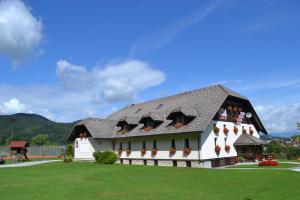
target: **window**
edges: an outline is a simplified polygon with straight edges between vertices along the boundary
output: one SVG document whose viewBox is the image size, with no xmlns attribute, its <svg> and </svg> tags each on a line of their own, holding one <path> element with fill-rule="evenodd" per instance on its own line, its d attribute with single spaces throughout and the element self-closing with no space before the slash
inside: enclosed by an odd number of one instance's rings
<svg viewBox="0 0 300 200">
<path fill-rule="evenodd" d="M 176 116 L 175 120 L 175 124 L 180 123 L 181 124 L 185 124 L 185 118 L 184 117 L 186 116 L 182 115 L 178 115 L 180 116 Z"/>
<path fill-rule="evenodd" d="M 226 146 L 227 140 L 226 136 L 224 139 L 225 144 Z"/>
<path fill-rule="evenodd" d="M 122 146 L 122 142 L 119 142 L 119 149 L 122 150 L 123 149 Z"/>
<path fill-rule="evenodd" d="M 157 148 L 157 143 L 155 139 L 153 142 L 153 148 Z"/>
<path fill-rule="evenodd" d="M 190 148 L 189 139 L 187 137 L 184 141 L 184 147 L 189 148 Z"/>
<path fill-rule="evenodd" d="M 146 143 L 147 142 L 143 141 L 142 146 L 143 149 L 146 149 Z"/>
<path fill-rule="evenodd" d="M 215 144 L 216 147 L 217 140 L 217 136 L 214 140 Z"/>
<path fill-rule="evenodd" d="M 164 104 L 161 104 L 157 106 L 156 109 L 160 109 L 163 105 Z"/>
<path fill-rule="evenodd" d="M 75 144 L 76 144 L 75 147 L 78 148 L 78 141 L 76 141 Z"/>
<path fill-rule="evenodd" d="M 128 145 L 128 149 L 131 149 L 131 142 L 129 140 Z"/>
<path fill-rule="evenodd" d="M 174 148 L 176 147 L 175 140 L 176 139 L 172 139 L 171 142 L 171 147 L 175 147 Z"/>
<path fill-rule="evenodd" d="M 148 120 L 146 121 L 144 126 L 146 127 L 144 128 L 153 128 L 154 126 L 153 120 L 149 119 L 151 120 Z"/>
</svg>

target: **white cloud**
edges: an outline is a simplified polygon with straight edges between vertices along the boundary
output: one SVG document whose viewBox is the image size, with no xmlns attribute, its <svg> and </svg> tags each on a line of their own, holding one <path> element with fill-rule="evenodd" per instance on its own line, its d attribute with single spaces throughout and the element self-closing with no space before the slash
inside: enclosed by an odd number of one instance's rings
<svg viewBox="0 0 300 200">
<path fill-rule="evenodd" d="M 61 82 L 66 89 L 79 90 L 84 90 L 90 93 L 94 101 L 102 103 L 100 101 L 115 102 L 126 101 L 135 99 L 137 94 L 145 89 L 159 85 L 165 81 L 165 73 L 155 69 L 147 63 L 139 60 L 129 60 L 116 64 L 110 64 L 106 65 L 102 68 L 96 67 L 90 70 L 89 70 L 82 66 L 70 64 L 67 60 L 61 60 L 57 62 L 57 68 L 56 72 L 58 80 Z"/>
<path fill-rule="evenodd" d="M 25 105 L 21 103 L 18 99 L 14 98 L 13 98 L 8 101 L 3 102 L 2 106 L 1 104 L 0 106 L 1 112 L 7 114 L 19 113 L 23 113 L 23 112 L 25 113 L 30 112 Z"/>
<path fill-rule="evenodd" d="M 296 124 L 300 119 L 300 103 L 297 104 L 281 106 L 275 106 L 271 105 L 267 106 L 258 106 L 256 107 L 256 111 L 257 111 L 267 129 L 270 133 L 274 133 L 291 132 L 296 131 Z"/>
<path fill-rule="evenodd" d="M 0 3 L 0 53 L 5 55 L 12 59 L 13 65 L 16 66 L 25 61 L 28 55 L 33 52 L 34 48 L 41 44 L 42 36 L 42 24 L 41 20 L 36 18 L 31 12 L 30 8 L 23 3 L 22 1 L 18 0 L 2 0 Z"/>
</svg>

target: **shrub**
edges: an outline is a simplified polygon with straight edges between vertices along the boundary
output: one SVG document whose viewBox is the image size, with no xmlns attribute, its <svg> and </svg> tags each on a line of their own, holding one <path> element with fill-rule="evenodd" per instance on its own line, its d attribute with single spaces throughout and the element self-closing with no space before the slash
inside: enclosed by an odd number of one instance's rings
<svg viewBox="0 0 300 200">
<path fill-rule="evenodd" d="M 237 161 L 242 163 L 245 162 L 245 157 L 241 155 L 240 154 L 237 158 Z"/>
<path fill-rule="evenodd" d="M 68 144 L 67 146 L 66 153 L 67 156 L 74 157 L 74 146 L 72 144 Z"/>
<path fill-rule="evenodd" d="M 64 158 L 64 162 L 67 163 L 71 163 L 73 160 L 73 158 L 69 156 L 67 156 Z"/>
<path fill-rule="evenodd" d="M 259 166 L 278 166 L 279 165 L 277 161 L 271 160 L 267 160 L 259 162 Z"/>
<path fill-rule="evenodd" d="M 100 152 L 94 152 L 94 154 L 93 154 L 96 161 L 96 163 L 105 164 L 114 164 L 117 160 L 118 157 L 117 156 L 115 152 L 111 151 L 106 151 L 102 152 L 98 151 Z"/>
</svg>

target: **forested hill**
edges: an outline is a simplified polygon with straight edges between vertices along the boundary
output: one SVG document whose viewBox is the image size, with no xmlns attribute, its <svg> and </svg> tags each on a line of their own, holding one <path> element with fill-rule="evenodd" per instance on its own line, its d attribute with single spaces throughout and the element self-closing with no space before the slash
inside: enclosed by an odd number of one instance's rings
<svg viewBox="0 0 300 200">
<path fill-rule="evenodd" d="M 50 143 L 57 144 L 66 144 L 66 135 L 72 130 L 74 123 L 60 123 L 54 122 L 42 116 L 34 114 L 30 114 L 18 113 L 20 114 L 8 115 L 0 115 L 0 146 L 10 141 L 11 133 L 11 119 L 15 119 L 14 126 L 14 139 L 24 139 L 30 142 L 32 138 L 38 134 L 44 134 L 49 136 Z"/>
</svg>

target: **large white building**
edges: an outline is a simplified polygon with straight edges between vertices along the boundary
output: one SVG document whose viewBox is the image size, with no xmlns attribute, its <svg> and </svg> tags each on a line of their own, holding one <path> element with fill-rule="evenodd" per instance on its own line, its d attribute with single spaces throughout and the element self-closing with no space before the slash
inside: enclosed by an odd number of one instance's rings
<svg viewBox="0 0 300 200">
<path fill-rule="evenodd" d="M 243 156 L 248 160 L 252 160 L 259 159 L 262 151 L 262 146 L 263 142 L 259 139 L 261 134 L 267 134 L 266 130 L 258 117 L 251 104 L 247 98 L 220 85 L 216 85 L 201 89 L 182 93 L 138 104 L 133 104 L 114 113 L 105 119 L 87 119 L 77 123 L 67 139 L 74 142 L 75 152 L 75 159 L 82 160 L 93 160 L 93 152 L 109 150 L 115 151 L 119 156 L 119 163 L 126 164 L 170 166 L 205 167 L 214 167 L 234 164 L 238 154 Z"/>
</svg>

